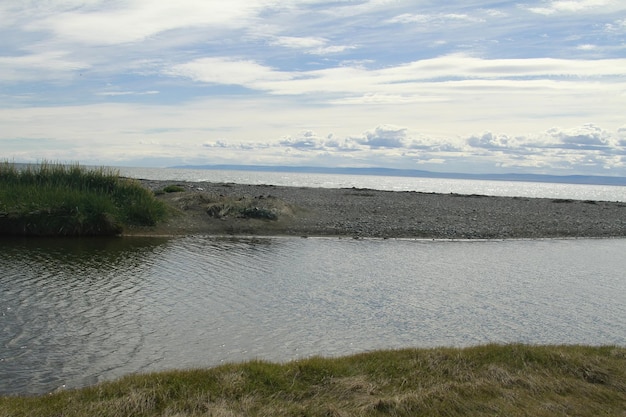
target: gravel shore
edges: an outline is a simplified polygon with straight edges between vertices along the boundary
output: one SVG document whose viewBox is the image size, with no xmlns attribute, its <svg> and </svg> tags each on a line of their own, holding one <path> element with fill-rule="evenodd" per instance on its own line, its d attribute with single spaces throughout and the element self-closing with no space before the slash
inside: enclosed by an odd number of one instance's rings
<svg viewBox="0 0 626 417">
<path fill-rule="evenodd" d="M 576 237 L 626 237 L 626 203 L 614 202 L 450 194 L 384 191 L 352 188 L 346 189 L 307 188 L 246 184 L 140 180 L 145 187 L 157 191 L 168 185 L 179 185 L 185 191 L 160 194 L 159 198 L 176 208 L 176 214 L 163 224 L 149 230 L 138 230 L 133 232 L 144 234 L 279 235 L 308 236 L 338 236 L 388 238 L 485 239 Z M 245 200 L 256 207 L 269 207 L 278 214 L 276 219 L 270 220 L 231 216 L 215 217 L 208 214 L 208 208 L 217 201 L 233 201 Z"/>
</svg>

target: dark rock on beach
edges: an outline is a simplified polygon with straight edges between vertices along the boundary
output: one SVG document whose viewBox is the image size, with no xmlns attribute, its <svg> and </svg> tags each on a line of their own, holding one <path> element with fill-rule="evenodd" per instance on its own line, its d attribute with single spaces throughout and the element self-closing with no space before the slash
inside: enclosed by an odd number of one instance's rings
<svg viewBox="0 0 626 417">
<path fill-rule="evenodd" d="M 155 228 L 131 231 L 138 234 L 173 234 L 333 236 L 393 238 L 480 239 L 578 237 L 626 237 L 626 203 L 616 202 L 472 195 L 385 191 L 352 188 L 347 189 L 305 188 L 264 185 L 247 185 L 227 183 L 195 183 L 141 180 L 144 186 L 158 192 L 168 185 L 178 185 L 185 191 L 170 193 L 159 193 L 158 197 L 175 208 L 175 214 L 166 222 Z M 230 214 L 225 209 L 234 202 L 244 202 L 252 213 L 273 213 L 274 215 L 253 217 Z M 212 209 L 218 203 L 223 210 Z M 210 214 L 218 212 L 227 214 L 218 216 Z"/>
</svg>

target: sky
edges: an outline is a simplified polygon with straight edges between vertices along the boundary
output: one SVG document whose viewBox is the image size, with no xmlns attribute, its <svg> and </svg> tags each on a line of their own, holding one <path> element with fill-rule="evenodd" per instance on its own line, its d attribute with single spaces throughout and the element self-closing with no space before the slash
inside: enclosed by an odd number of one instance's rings
<svg viewBox="0 0 626 417">
<path fill-rule="evenodd" d="M 459 1 L 385 0 L 176 0 L 0 0 L 0 159 L 18 162 L 56 161 L 95 165 L 162 167 L 189 164 L 233 164 L 362 167 L 381 167 L 464 173 L 515 173 L 626 176 L 626 0 Z"/>
</svg>

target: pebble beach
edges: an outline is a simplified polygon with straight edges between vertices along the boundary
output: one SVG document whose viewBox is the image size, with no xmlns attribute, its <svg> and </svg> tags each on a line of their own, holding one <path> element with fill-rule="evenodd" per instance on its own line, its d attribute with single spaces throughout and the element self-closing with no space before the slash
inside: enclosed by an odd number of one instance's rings
<svg viewBox="0 0 626 417">
<path fill-rule="evenodd" d="M 363 238 L 497 239 L 550 238 L 605 238 L 626 236 L 626 203 L 619 202 L 474 195 L 387 191 L 351 188 L 334 189 L 222 183 L 139 180 L 145 187 L 157 192 L 170 184 L 179 186 L 184 191 L 173 193 L 159 193 L 159 198 L 176 209 L 177 214 L 163 224 L 151 230 L 134 231 L 139 234 L 179 235 L 184 234 L 239 235 L 331 236 Z M 251 219 L 234 217 L 216 218 L 207 215 L 207 206 L 217 199 L 248 200 L 262 205 L 271 202 L 279 214 L 276 220 Z"/>
</svg>

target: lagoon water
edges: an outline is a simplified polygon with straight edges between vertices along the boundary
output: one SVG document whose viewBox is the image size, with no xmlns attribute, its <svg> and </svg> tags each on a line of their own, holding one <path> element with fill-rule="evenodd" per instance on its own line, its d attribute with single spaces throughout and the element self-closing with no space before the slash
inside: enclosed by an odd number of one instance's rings
<svg viewBox="0 0 626 417">
<path fill-rule="evenodd" d="M 193 236 L 169 239 L 151 238 L 85 239 L 0 239 L 0 394 L 46 393 L 56 389 L 80 387 L 132 373 L 177 368 L 204 367 L 256 358 L 283 361 L 314 355 L 335 356 L 383 348 L 450 346 L 516 342 L 536 344 L 614 344 L 626 346 L 626 239 L 472 241 L 362 240 L 327 238 L 224 238 Z"/>
</svg>

